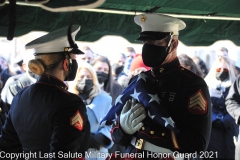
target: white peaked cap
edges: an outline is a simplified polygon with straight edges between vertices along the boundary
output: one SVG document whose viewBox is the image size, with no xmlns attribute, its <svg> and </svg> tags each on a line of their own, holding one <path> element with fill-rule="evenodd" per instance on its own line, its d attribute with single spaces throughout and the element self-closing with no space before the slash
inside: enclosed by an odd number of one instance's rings
<svg viewBox="0 0 240 160">
<path fill-rule="evenodd" d="M 27 44 L 25 46 L 26 49 L 33 49 L 35 50 L 35 54 L 40 53 L 49 53 L 60 52 L 64 52 L 65 47 L 69 47 L 71 48 L 68 40 L 68 36 L 67 31 L 68 33 L 68 27 L 64 27 L 64 28 L 59 29 L 49 33 L 39 38 L 38 38 Z M 80 26 L 78 25 L 72 25 L 71 31 L 72 31 L 71 35 L 74 42 L 75 44 L 75 37 L 79 30 L 80 30 Z"/>
<path fill-rule="evenodd" d="M 181 20 L 177 18 L 165 15 L 149 13 L 150 14 L 143 14 L 135 16 L 134 19 L 135 23 L 142 27 L 142 32 L 146 31 L 159 32 L 171 32 L 175 33 L 172 35 L 179 35 L 179 30 L 181 30 L 185 28 L 186 26 L 186 24 Z"/>
</svg>

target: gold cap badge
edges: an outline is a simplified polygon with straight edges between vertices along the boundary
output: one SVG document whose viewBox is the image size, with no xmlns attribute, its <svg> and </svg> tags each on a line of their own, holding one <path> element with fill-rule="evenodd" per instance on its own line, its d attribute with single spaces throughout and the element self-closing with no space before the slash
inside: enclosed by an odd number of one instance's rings
<svg viewBox="0 0 240 160">
<path fill-rule="evenodd" d="M 64 47 L 64 51 L 66 52 L 70 49 L 68 47 Z"/>
<path fill-rule="evenodd" d="M 144 22 L 147 20 L 147 17 L 144 15 L 141 16 L 141 21 Z"/>
</svg>

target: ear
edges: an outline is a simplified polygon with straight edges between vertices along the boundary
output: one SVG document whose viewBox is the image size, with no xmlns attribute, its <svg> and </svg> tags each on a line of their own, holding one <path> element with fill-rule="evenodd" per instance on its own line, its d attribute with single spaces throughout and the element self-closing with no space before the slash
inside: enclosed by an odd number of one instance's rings
<svg viewBox="0 0 240 160">
<path fill-rule="evenodd" d="M 178 45 L 178 40 L 177 39 L 173 39 L 173 49 L 176 49 Z"/>
<path fill-rule="evenodd" d="M 177 39 L 173 39 L 172 42 L 171 46 L 169 47 L 171 47 L 170 52 L 171 52 L 177 49 L 178 44 L 178 40 Z"/>
<path fill-rule="evenodd" d="M 68 71 L 68 63 L 66 57 L 63 62 L 63 69 L 66 71 Z"/>
</svg>

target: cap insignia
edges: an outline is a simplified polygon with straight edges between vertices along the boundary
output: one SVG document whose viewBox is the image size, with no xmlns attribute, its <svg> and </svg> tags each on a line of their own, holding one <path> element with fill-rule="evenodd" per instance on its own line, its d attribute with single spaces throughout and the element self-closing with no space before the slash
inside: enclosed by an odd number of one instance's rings
<svg viewBox="0 0 240 160">
<path fill-rule="evenodd" d="M 162 66 L 159 70 L 160 74 L 161 73 L 165 70 L 164 69 Z"/>
<path fill-rule="evenodd" d="M 141 16 L 141 21 L 144 22 L 147 20 L 147 17 L 144 15 Z"/>
<path fill-rule="evenodd" d="M 67 52 L 68 52 L 69 48 L 68 47 L 64 47 L 64 51 Z"/>
</svg>

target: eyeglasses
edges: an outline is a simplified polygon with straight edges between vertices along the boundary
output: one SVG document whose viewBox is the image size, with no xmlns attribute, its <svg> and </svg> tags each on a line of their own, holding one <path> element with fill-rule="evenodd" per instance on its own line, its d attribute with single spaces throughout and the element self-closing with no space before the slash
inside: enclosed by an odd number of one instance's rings
<svg viewBox="0 0 240 160">
<path fill-rule="evenodd" d="M 82 60 L 91 60 L 93 58 L 89 57 L 83 57 Z"/>
<path fill-rule="evenodd" d="M 170 46 L 170 45 L 172 41 L 172 36 L 169 36 L 165 38 L 160 40 L 154 40 L 150 39 L 142 41 L 143 44 L 147 44 L 145 43 L 150 44 L 151 44 L 159 46 L 168 46 L 166 47 Z"/>
<path fill-rule="evenodd" d="M 221 72 L 222 70 L 223 69 L 223 72 L 228 72 L 230 71 L 226 68 L 217 68 L 216 71 L 217 72 Z"/>
</svg>

